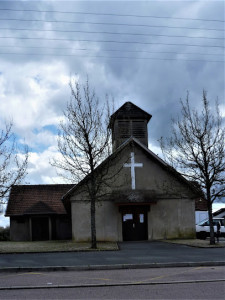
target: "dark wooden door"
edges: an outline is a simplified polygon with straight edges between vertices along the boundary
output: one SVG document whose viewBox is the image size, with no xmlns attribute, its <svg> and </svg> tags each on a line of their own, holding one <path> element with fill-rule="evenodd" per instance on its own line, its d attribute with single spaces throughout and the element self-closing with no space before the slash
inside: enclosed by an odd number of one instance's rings
<svg viewBox="0 0 225 300">
<path fill-rule="evenodd" d="M 126 241 L 137 241 L 146 240 L 148 239 L 147 224 L 147 214 L 145 211 L 137 210 L 133 209 L 126 212 L 123 212 L 122 216 L 123 228 L 123 240 Z"/>
<path fill-rule="evenodd" d="M 35 241 L 49 240 L 49 222 L 48 217 L 35 217 L 33 218 L 32 219 L 32 240 Z"/>
</svg>

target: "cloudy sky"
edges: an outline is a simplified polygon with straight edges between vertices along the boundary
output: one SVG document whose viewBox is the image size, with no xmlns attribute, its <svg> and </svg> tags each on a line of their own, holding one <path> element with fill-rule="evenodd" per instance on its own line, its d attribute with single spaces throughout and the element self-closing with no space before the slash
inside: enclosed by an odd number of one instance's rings
<svg viewBox="0 0 225 300">
<path fill-rule="evenodd" d="M 202 90 L 207 90 L 210 104 L 218 97 L 222 114 L 225 118 L 224 91 L 224 1 L 52 1 L 0 1 L 0 130 L 4 127 L 4 120 L 13 119 L 15 132 L 19 143 L 29 145 L 30 153 L 27 183 L 34 184 L 62 183 L 54 168 L 50 166 L 49 160 L 57 154 L 56 142 L 57 126 L 70 95 L 68 83 L 72 75 L 82 82 L 88 73 L 90 84 L 102 98 L 106 93 L 114 97 L 116 109 L 126 101 L 131 101 L 153 115 L 149 125 L 149 148 L 159 154 L 158 138 L 169 135 L 170 118 L 179 114 L 179 100 L 185 98 L 188 89 L 190 96 L 191 104 L 200 109 Z"/>
</svg>

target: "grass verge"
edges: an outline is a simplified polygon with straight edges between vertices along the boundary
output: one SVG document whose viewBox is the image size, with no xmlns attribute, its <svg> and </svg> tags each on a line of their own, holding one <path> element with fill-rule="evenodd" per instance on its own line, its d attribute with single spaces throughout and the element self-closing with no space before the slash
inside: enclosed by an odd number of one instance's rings
<svg viewBox="0 0 225 300">
<path fill-rule="evenodd" d="M 178 239 L 173 239 L 169 240 L 162 240 L 165 242 L 179 244 L 185 245 L 193 247 L 206 248 L 224 248 L 225 246 L 225 241 L 224 239 L 214 245 L 210 245 L 210 243 L 209 239 L 204 240 L 196 239 L 186 239 L 182 240 Z"/>
<path fill-rule="evenodd" d="M 40 241 L 26 242 L 22 242 L 4 241 L 0 242 L 0 253 L 23 253 L 46 252 L 61 252 L 82 251 L 96 251 L 96 250 L 92 249 L 91 248 L 91 243 L 85 242 L 81 243 L 77 243 L 70 240 L 71 241 Z M 113 242 L 99 242 L 97 244 L 97 251 L 118 250 L 118 247 L 117 243 Z"/>
</svg>

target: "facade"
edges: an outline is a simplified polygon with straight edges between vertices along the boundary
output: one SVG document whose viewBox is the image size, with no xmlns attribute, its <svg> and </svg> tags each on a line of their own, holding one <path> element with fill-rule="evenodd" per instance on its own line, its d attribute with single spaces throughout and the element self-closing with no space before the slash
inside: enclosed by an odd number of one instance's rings
<svg viewBox="0 0 225 300">
<path fill-rule="evenodd" d="M 127 102 L 116 112 L 112 115 L 110 124 L 112 131 L 113 154 L 94 171 L 106 174 L 107 182 L 99 193 L 99 200 L 96 205 L 96 233 L 98 241 L 154 240 L 154 239 L 187 238 L 191 238 L 195 237 L 195 200 L 199 195 L 195 187 L 156 155 L 147 148 L 147 124 L 151 117 L 151 115 L 145 112 L 130 102 Z M 90 208 L 90 200 L 87 191 L 89 180 L 87 176 L 82 182 L 72 189 L 63 197 L 65 199 L 69 198 L 71 203 L 72 227 L 72 238 L 76 241 L 91 241 Z"/>
</svg>

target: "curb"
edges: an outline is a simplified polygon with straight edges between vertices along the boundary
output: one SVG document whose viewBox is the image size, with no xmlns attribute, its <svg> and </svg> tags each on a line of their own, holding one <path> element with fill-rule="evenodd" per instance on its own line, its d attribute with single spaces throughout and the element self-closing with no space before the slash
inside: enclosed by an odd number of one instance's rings
<svg viewBox="0 0 225 300">
<path fill-rule="evenodd" d="M 71 266 L 54 266 L 32 267 L 4 267 L 0 269 L 0 273 L 6 272 L 10 273 L 11 272 L 27 272 L 40 271 L 44 272 L 59 271 L 76 271 L 99 270 L 105 270 L 134 269 L 157 268 L 164 268 L 187 267 L 191 267 L 214 266 L 225 266 L 225 261 L 218 261 L 212 262 L 208 261 L 204 261 L 202 262 L 184 262 L 176 263 L 178 262 L 166 263 L 156 263 L 134 264 L 125 264 L 103 265 L 93 265 Z"/>
<path fill-rule="evenodd" d="M 76 288 L 105 287 L 109 287 L 128 286 L 132 286 L 161 285 L 188 284 L 193 283 L 197 283 L 224 282 L 225 280 L 225 279 L 211 279 L 207 280 L 192 280 L 180 281 L 154 282 L 151 281 L 147 282 L 125 282 L 109 284 L 106 283 L 102 284 L 78 284 L 70 285 L 72 284 L 66 285 L 51 285 L 45 286 L 47 285 L 31 286 L 6 286 L 0 287 L 0 291 L 3 290 L 17 290 L 42 289 L 46 289 L 67 288 Z"/>
<path fill-rule="evenodd" d="M 0 252 L 0 255 L 4 255 L 21 254 L 37 254 L 56 253 L 69 253 L 86 252 L 104 252 L 117 251 L 121 250 L 118 248 L 114 248 L 116 249 L 81 249 L 65 250 L 61 250 L 37 251 L 33 251 L 27 252 L 29 251 L 24 251 L 6 252 Z"/>
</svg>

